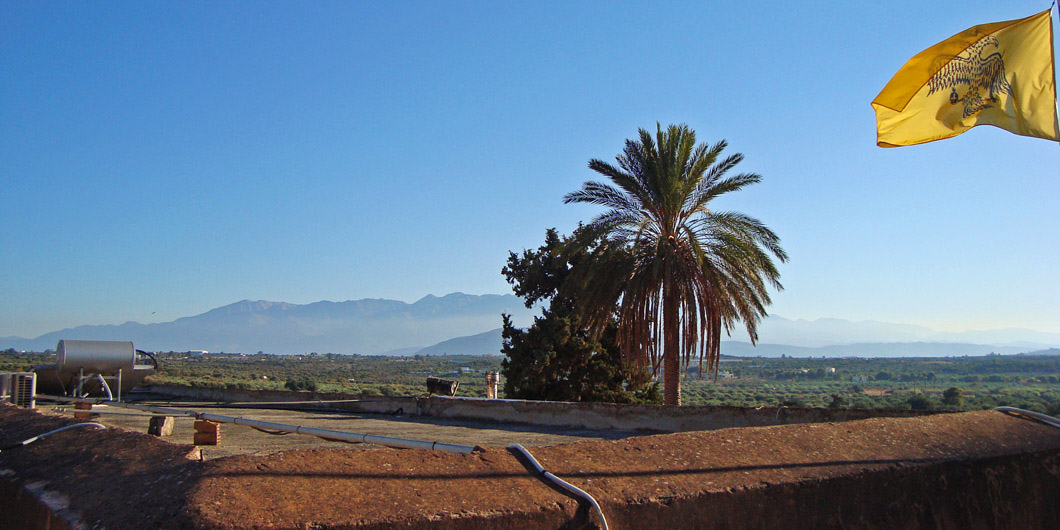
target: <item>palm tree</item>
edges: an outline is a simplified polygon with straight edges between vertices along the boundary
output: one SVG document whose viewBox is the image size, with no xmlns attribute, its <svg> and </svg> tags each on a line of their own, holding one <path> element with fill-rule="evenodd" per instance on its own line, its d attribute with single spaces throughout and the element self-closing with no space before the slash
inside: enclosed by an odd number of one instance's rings
<svg viewBox="0 0 1060 530">
<path fill-rule="evenodd" d="M 742 320 L 753 344 L 757 341 L 757 327 L 771 301 L 767 287 L 782 289 L 773 256 L 783 262 L 788 260 L 777 235 L 757 219 L 740 213 L 710 210 L 711 200 L 760 181 L 761 176 L 751 173 L 725 175 L 744 158 L 740 153 L 718 160 L 727 143 L 723 140 L 711 146 L 695 143 L 695 133 L 686 125 L 671 125 L 664 131 L 658 123 L 655 136 L 640 128 L 638 140 L 627 140 L 623 153 L 617 156 L 618 167 L 594 158 L 588 167 L 609 179 L 610 183 L 590 181 L 564 198 L 565 203 L 592 203 L 609 208 L 590 222 L 588 228 L 606 236 L 613 244 L 627 248 L 631 261 L 617 264 L 614 260 L 591 263 L 580 277 L 591 286 L 585 304 L 596 307 L 596 315 L 610 314 L 617 305 L 619 318 L 618 345 L 638 366 L 649 366 L 656 375 L 663 366 L 665 404 L 680 405 L 680 371 L 698 351 L 701 375 L 705 367 L 717 374 L 722 328 L 728 333 Z"/>
</svg>

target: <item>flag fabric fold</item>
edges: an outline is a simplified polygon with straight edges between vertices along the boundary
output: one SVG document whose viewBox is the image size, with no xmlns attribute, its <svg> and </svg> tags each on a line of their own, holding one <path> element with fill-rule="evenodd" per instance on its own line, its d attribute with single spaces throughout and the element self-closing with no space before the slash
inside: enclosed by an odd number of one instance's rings
<svg viewBox="0 0 1060 530">
<path fill-rule="evenodd" d="M 1051 9 L 1023 19 L 975 26 L 921 52 L 912 58 L 901 68 L 872 102 L 877 122 L 877 144 L 883 148 L 917 144 L 954 137 L 977 125 L 992 125 L 1020 135 L 1060 141 L 1060 128 L 1057 117 Z"/>
</svg>

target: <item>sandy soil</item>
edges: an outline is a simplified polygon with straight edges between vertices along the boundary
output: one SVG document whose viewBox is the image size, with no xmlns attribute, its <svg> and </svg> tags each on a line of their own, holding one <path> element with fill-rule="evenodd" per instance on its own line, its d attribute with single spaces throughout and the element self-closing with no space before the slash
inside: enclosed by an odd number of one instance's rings
<svg viewBox="0 0 1060 530">
<path fill-rule="evenodd" d="M 388 449 L 365 451 L 317 449 L 284 451 L 267 455 L 242 455 L 205 461 L 184 459 L 193 448 L 114 428 L 103 432 L 71 431 L 23 448 L 0 453 L 0 469 L 10 469 L 22 482 L 43 481 L 69 497 L 70 506 L 87 524 L 116 528 L 540 528 L 579 527 L 589 516 L 576 502 L 537 479 L 511 452 L 495 446 L 471 455 Z M 531 449 L 545 468 L 594 495 L 612 519 L 613 528 L 638 528 L 636 507 L 664 504 L 713 492 L 724 493 L 898 469 L 1006 455 L 1060 450 L 1060 430 L 997 412 L 988 411 L 913 418 L 884 418 L 832 424 L 804 424 L 637 437 L 606 441 L 586 441 Z M 73 420 L 0 406 L 0 445 Z"/>
</svg>

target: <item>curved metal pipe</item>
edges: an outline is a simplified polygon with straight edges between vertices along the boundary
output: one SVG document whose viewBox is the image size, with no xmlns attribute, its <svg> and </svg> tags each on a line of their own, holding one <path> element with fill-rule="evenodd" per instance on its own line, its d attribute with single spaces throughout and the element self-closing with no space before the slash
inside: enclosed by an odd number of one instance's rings
<svg viewBox="0 0 1060 530">
<path fill-rule="evenodd" d="M 111 390 L 105 379 L 102 374 L 95 374 L 99 381 L 103 389 L 106 393 L 108 401 L 114 401 L 113 395 Z"/>
<path fill-rule="evenodd" d="M 137 354 L 141 354 L 151 359 L 153 363 L 153 369 L 156 370 L 158 369 L 158 362 L 154 355 L 149 352 L 141 350 L 135 350 Z"/>
<path fill-rule="evenodd" d="M 1016 414 L 1023 415 L 1041 422 L 1060 429 L 1060 419 L 1054 417 L 1028 410 L 1005 406 L 995 408 L 992 410 L 1003 412 L 1011 412 Z"/>
<path fill-rule="evenodd" d="M 0 449 L 0 452 L 28 445 L 36 441 L 63 431 L 88 426 L 104 429 L 106 427 L 98 423 L 88 422 L 69 425 L 35 436 L 13 445 L 2 449 Z"/>
<path fill-rule="evenodd" d="M 538 461 L 525 448 L 519 444 L 510 444 L 507 448 L 518 452 L 529 461 L 529 462 L 542 477 L 590 504 L 600 518 L 603 530 L 608 530 L 607 522 L 603 512 L 597 501 L 588 493 L 578 488 L 549 472 L 545 471 Z"/>
</svg>

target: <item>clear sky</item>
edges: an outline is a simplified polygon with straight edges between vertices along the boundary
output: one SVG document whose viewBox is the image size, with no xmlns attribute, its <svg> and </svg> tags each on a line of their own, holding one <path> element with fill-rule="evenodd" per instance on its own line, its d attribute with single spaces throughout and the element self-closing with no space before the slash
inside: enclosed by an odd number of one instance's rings
<svg viewBox="0 0 1060 530">
<path fill-rule="evenodd" d="M 762 173 L 764 182 L 721 201 L 720 207 L 755 215 L 779 233 L 792 260 L 781 268 L 785 290 L 775 295 L 772 312 L 788 318 L 832 317 L 923 324 L 943 331 L 1017 326 L 1060 333 L 1060 145 L 983 126 L 944 142 L 893 149 L 877 148 L 871 100 L 910 56 L 972 25 L 1028 16 L 1050 7 L 1047 1 L 788 2 L 511 2 L 237 2 L 3 2 L 0 12 L 0 335 L 31 337 L 72 325 L 167 321 L 247 298 L 291 302 L 383 298 L 413 301 L 429 293 L 510 293 L 500 272 L 509 251 L 538 246 L 549 226 L 567 232 L 599 211 L 588 205 L 562 205 L 562 195 L 597 177 L 585 167 L 590 157 L 611 160 L 638 128 L 685 122 L 706 142 L 728 139 L 731 151 L 747 155 L 739 170 Z"/>
</svg>

